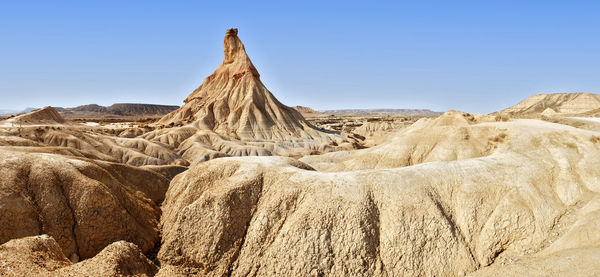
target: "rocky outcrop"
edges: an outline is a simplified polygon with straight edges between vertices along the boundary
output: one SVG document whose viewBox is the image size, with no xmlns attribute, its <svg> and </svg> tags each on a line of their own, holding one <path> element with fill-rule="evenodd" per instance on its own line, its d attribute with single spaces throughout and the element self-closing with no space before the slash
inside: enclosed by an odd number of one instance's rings
<svg viewBox="0 0 600 277">
<path fill-rule="evenodd" d="M 66 123 L 65 119 L 54 109 L 50 106 L 40 109 L 8 119 L 3 122 L 6 125 L 22 125 L 43 124 L 47 125 L 58 124 L 62 124 Z"/>
<path fill-rule="evenodd" d="M 79 276 L 134 276 L 145 277 L 154 276 L 158 271 L 157 266 L 150 261 L 141 251 L 139 247 L 132 243 L 123 241 L 118 241 L 109 245 L 94 257 L 76 264 L 58 269 L 52 274 L 56 276 L 70 276 L 74 277 Z"/>
<path fill-rule="evenodd" d="M 247 54 L 244 46 L 237 35 L 237 29 L 231 29 L 226 32 L 224 43 L 225 59 L 213 74 L 206 78 L 200 87 L 193 91 L 187 98 L 184 106 L 162 118 L 158 123 L 165 124 L 193 123 L 195 127 L 205 130 L 212 130 L 218 134 L 237 139 L 266 140 L 274 139 L 279 140 L 284 140 L 289 137 L 298 138 L 318 138 L 323 136 L 307 122 L 303 118 L 299 112 L 280 103 L 267 89 L 260 80 L 260 76 Z"/>
<path fill-rule="evenodd" d="M 405 116 L 383 115 L 335 115 L 323 115 L 307 118 L 313 125 L 325 130 L 337 131 L 351 134 L 359 143 L 359 148 L 371 147 L 379 144 L 385 140 L 389 135 L 407 127 L 411 125 L 424 116 Z"/>
<path fill-rule="evenodd" d="M 554 94 L 536 94 L 524 100 L 516 105 L 498 112 L 500 114 L 523 115 L 539 115 L 544 112 L 548 113 L 556 113 L 573 115 L 582 114 L 595 110 L 600 109 L 600 95 L 588 93 L 556 93 Z M 553 110 L 551 112 L 547 109 Z"/>
<path fill-rule="evenodd" d="M 349 275 L 452 276 L 469 273 L 503 260 L 544 257 L 571 248 L 599 247 L 600 237 L 595 235 L 600 189 L 597 185 L 600 148 L 593 132 L 536 120 L 524 120 L 495 122 L 494 118 L 452 112 L 441 118 L 418 123 L 424 129 L 414 129 L 410 132 L 429 130 L 430 136 L 441 131 L 433 127 L 450 127 L 456 125 L 463 130 L 460 138 L 449 135 L 454 148 L 464 148 L 466 158 L 424 163 L 406 167 L 340 172 L 317 172 L 306 164 L 280 157 L 223 158 L 196 165 L 172 181 L 162 208 L 163 243 L 158 257 L 162 265 L 197 270 L 210 276 L 285 275 Z M 497 149 L 489 150 L 487 145 L 491 138 Z M 430 143 L 415 140 L 412 145 L 418 148 L 420 143 Z M 455 144 L 458 138 L 466 144 Z"/>
<path fill-rule="evenodd" d="M 600 264 L 597 262 L 600 257 L 600 248 L 596 247 L 587 248 L 567 249 L 549 255 L 537 257 L 521 257 L 512 259 L 504 263 L 500 263 L 487 267 L 468 275 L 473 277 L 496 276 L 596 276 L 600 271 Z"/>
<path fill-rule="evenodd" d="M 47 235 L 41 235 L 12 240 L 0 246 L 0 276 L 20 277 L 25 276 L 58 276 L 62 277 L 73 276 L 88 276 L 92 277 L 113 276 L 153 276 L 157 271 L 157 267 L 143 255 L 137 246 L 131 243 L 120 241 L 112 243 L 93 258 L 74 264 L 65 256 L 58 244 L 53 238 Z"/>
<path fill-rule="evenodd" d="M 157 124 L 166 128 L 143 134 L 143 138 L 164 143 L 176 148 L 189 163 L 195 163 L 219 156 L 273 155 L 298 156 L 331 151 L 337 149 L 352 149 L 354 140 L 337 132 L 320 130 L 312 125 L 297 111 L 279 102 L 260 80 L 260 76 L 247 54 L 244 46 L 239 38 L 237 29 L 231 29 L 226 32 L 224 43 L 225 60 L 205 81 L 185 99 L 185 105 L 163 117 Z"/>
<path fill-rule="evenodd" d="M 161 202 L 168 187 L 170 179 L 150 169 L 131 167 L 125 165 L 50 154 L 27 153 L 1 150 L 0 158 L 0 244 L 12 239 L 42 234 L 48 234 L 55 238 L 66 256 L 75 260 L 90 258 L 114 241 L 125 240 L 135 243 L 144 252 L 151 250 L 159 240 L 158 220 L 160 212 L 155 203 Z"/>
<path fill-rule="evenodd" d="M 5 136 L 0 136 L 0 146 L 29 146 L 26 148 L 22 147 L 17 151 L 28 152 L 59 153 L 69 152 L 69 155 L 85 157 L 92 159 L 122 163 L 135 166 L 154 165 L 189 165 L 177 152 L 167 145 L 140 138 L 118 137 L 89 131 L 86 127 L 68 125 L 46 126 L 26 126 L 11 128 L 5 131 Z"/>
<path fill-rule="evenodd" d="M 60 247 L 53 238 L 47 235 L 41 235 L 11 240 L 1 245 L 0 246 L 0 276 L 20 277 L 21 276 L 39 276 L 48 275 L 48 273 L 55 270 L 72 264 L 70 260 L 64 255 Z"/>
<path fill-rule="evenodd" d="M 322 115 L 321 113 L 309 107 L 303 106 L 293 106 L 292 108 L 300 113 L 304 116 L 317 116 Z"/>
<path fill-rule="evenodd" d="M 474 115 L 457 111 L 450 111 L 437 118 L 422 118 L 409 127 L 395 132 L 386 137 L 384 142 L 379 145 L 370 148 L 354 151 L 340 151 L 321 155 L 307 156 L 299 159 L 321 171 L 344 171 L 381 168 L 391 168 L 409 166 L 426 162 L 458 160 L 486 156 L 490 154 L 509 139 L 508 133 L 502 128 L 484 123 L 496 122 L 495 117 L 489 116 Z"/>
</svg>

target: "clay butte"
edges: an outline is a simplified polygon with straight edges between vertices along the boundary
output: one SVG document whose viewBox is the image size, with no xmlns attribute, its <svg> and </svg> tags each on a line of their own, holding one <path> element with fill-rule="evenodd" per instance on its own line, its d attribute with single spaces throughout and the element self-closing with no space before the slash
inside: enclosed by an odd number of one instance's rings
<svg viewBox="0 0 600 277">
<path fill-rule="evenodd" d="M 214 73 L 207 77 L 200 86 L 185 99 L 185 105 L 163 117 L 158 123 L 168 125 L 183 125 L 191 123 L 198 129 L 211 130 L 221 135 L 244 140 L 283 140 L 290 137 L 309 138 L 320 138 L 323 134 L 319 130 L 306 121 L 300 113 L 278 101 L 260 80 L 260 75 L 252 63 L 246 52 L 243 44 L 239 38 L 237 29 L 228 29 L 224 39 L 224 60 Z"/>
</svg>

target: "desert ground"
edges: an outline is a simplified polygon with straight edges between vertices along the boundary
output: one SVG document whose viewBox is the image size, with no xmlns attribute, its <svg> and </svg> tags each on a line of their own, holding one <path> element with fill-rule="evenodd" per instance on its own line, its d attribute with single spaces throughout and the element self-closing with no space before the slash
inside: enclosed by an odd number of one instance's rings
<svg viewBox="0 0 600 277">
<path fill-rule="evenodd" d="M 235 29 L 226 30 L 223 63 L 177 107 L 139 104 L 89 105 L 72 108 L 47 107 L 0 119 L 0 276 L 595 276 L 600 274 L 600 116 L 600 95 L 585 93 L 536 94 L 509 108 L 487 115 L 452 110 L 438 113 L 427 110 L 368 110 L 316 111 L 308 107 L 283 105 L 263 84 Z"/>
</svg>

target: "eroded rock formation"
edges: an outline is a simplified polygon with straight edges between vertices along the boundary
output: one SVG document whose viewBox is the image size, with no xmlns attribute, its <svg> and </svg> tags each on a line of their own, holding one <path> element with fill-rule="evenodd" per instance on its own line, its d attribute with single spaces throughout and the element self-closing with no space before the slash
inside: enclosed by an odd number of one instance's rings
<svg viewBox="0 0 600 277">
<path fill-rule="evenodd" d="M 224 40 L 224 61 L 213 74 L 206 78 L 202 84 L 185 99 L 185 106 L 163 117 L 158 123 L 170 127 L 145 134 L 143 138 L 168 144 L 178 149 L 190 164 L 220 156 L 235 156 L 274 155 L 301 156 L 316 152 L 327 152 L 336 149 L 352 149 L 354 140 L 334 132 L 325 132 L 316 128 L 306 121 L 299 112 L 279 102 L 260 80 L 260 76 L 247 54 L 244 47 L 237 34 L 237 29 L 229 29 Z"/>
<path fill-rule="evenodd" d="M 537 120 L 495 121 L 495 117 L 477 116 L 451 111 L 439 119 L 423 121 L 404 133 L 404 137 L 417 136 L 408 140 L 391 140 L 380 146 L 399 147 L 398 142 L 418 151 L 406 151 L 407 156 L 418 157 L 423 149 L 424 158 L 413 163 L 399 163 L 393 168 L 385 163 L 380 169 L 339 172 L 316 172 L 308 165 L 291 159 L 276 157 L 223 158 L 196 165 L 173 180 L 162 208 L 163 244 L 159 253 L 160 264 L 197 270 L 210 276 L 283 275 L 347 275 L 452 276 L 469 273 L 503 260 L 521 259 L 534 261 L 570 248 L 598 247 L 600 239 L 595 233 L 599 207 L 598 188 L 600 157 L 597 133 Z M 436 127 L 450 132 L 444 136 Z M 378 162 L 366 166 L 380 168 Z"/>
<path fill-rule="evenodd" d="M 40 109 L 24 114 L 15 116 L 5 121 L 6 124 L 15 125 L 23 125 L 42 124 L 47 125 L 58 124 L 62 124 L 66 123 L 65 119 L 54 109 L 50 106 Z"/>
<path fill-rule="evenodd" d="M 79 158 L 72 158 L 54 154 L 23 153 L 3 150 L 0 154 L 0 208 L 2 212 L 0 219 L 0 244 L 12 239 L 42 234 L 47 234 L 55 238 L 65 255 L 76 260 L 92 257 L 109 244 L 118 240 L 125 240 L 133 242 L 146 252 L 152 249 L 159 239 L 158 220 L 160 213 L 156 203 L 161 202 L 168 187 L 170 179 L 150 169 L 131 167 L 125 165 Z"/>
<path fill-rule="evenodd" d="M 123 241 L 115 242 L 109 245 L 93 258 L 74 264 L 64 254 L 56 241 L 48 235 L 40 235 L 12 240 L 0 246 L 0 276 L 20 277 L 25 276 L 55 276 L 59 277 L 80 276 L 100 277 L 107 276 L 153 276 L 158 270 L 156 266 L 142 254 L 138 247 L 134 244 Z"/>
<path fill-rule="evenodd" d="M 517 115 L 532 116 L 539 115 L 543 113 L 549 114 L 553 114 L 557 113 L 573 115 L 582 114 L 592 111 L 598 112 L 600 108 L 600 95 L 588 93 L 556 93 L 552 94 L 537 94 L 532 96 L 513 106 L 503 110 L 497 113 Z"/>
</svg>

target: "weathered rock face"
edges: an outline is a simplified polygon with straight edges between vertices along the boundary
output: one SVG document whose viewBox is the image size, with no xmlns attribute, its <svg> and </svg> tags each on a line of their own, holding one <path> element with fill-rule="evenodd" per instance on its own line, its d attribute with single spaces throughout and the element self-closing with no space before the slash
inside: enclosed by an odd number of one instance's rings
<svg viewBox="0 0 600 277">
<path fill-rule="evenodd" d="M 22 125 L 37 124 L 62 124 L 66 123 L 65 119 L 54 109 L 48 106 L 42 109 L 35 110 L 31 112 L 8 119 L 3 123 L 8 124 Z"/>
<path fill-rule="evenodd" d="M 494 276 L 596 276 L 600 271 L 600 265 L 597 260 L 600 259 L 600 248 L 594 247 L 586 248 L 568 249 L 547 255 L 542 255 L 538 257 L 524 258 L 515 258 L 503 264 L 495 264 L 489 267 L 485 268 L 468 275 L 473 277 Z"/>
<path fill-rule="evenodd" d="M 487 118 L 454 112 L 436 121 L 419 123 L 429 127 L 459 124 L 475 139 L 470 143 L 479 150 L 479 137 L 475 129 L 484 127 L 507 133 L 506 141 L 496 150 L 470 158 L 440 162 L 431 162 L 407 167 L 343 172 L 316 172 L 307 165 L 294 160 L 278 157 L 223 158 L 196 165 L 173 179 L 162 208 L 163 245 L 158 255 L 162 265 L 194 269 L 213 276 L 228 274 L 234 276 L 259 275 L 345 275 L 454 276 L 461 272 L 468 273 L 503 259 L 518 257 L 526 259 L 552 255 L 566 249 L 599 246 L 600 236 L 594 235 L 600 209 L 599 186 L 600 147 L 594 137 L 597 133 L 535 120 L 521 120 L 509 122 L 486 122 Z"/>
<path fill-rule="evenodd" d="M 580 114 L 595 110 L 600 109 L 600 95 L 587 93 L 557 93 L 553 94 L 537 94 L 532 96 L 512 107 L 503 110 L 498 113 L 504 113 L 516 115 L 538 115 L 544 112 L 548 109 L 552 110 L 552 113 L 573 114 L 573 115 Z"/>
<path fill-rule="evenodd" d="M 167 145 L 146 140 L 142 138 L 131 138 L 111 136 L 92 132 L 80 126 L 72 126 L 66 125 L 46 126 L 27 126 L 15 128 L 8 128 L 0 134 L 0 146 L 28 146 L 26 147 L 19 147 L 18 151 L 25 152 L 53 153 L 84 157 L 99 160 L 122 163 L 135 166 L 154 165 L 185 165 L 189 164 L 176 152 Z"/>
<path fill-rule="evenodd" d="M 56 270 L 52 275 L 59 276 L 96 276 L 100 277 L 105 276 L 153 276 L 157 273 L 158 269 L 141 251 L 139 247 L 133 243 L 122 241 L 118 241 L 109 245 L 94 257 L 76 264 Z"/>
<path fill-rule="evenodd" d="M 260 75 L 246 54 L 244 46 L 237 35 L 237 29 L 229 29 L 226 34 L 224 41 L 224 47 L 225 59 L 213 74 L 206 78 L 200 87 L 190 94 L 185 101 L 185 105 L 176 111 L 162 118 L 159 122 L 165 124 L 187 122 L 194 122 L 197 128 L 211 130 L 221 135 L 239 139 L 273 139 L 282 140 L 288 137 L 305 138 L 318 138 L 322 136 L 297 111 L 282 104 L 267 90 L 260 80 Z"/>
<path fill-rule="evenodd" d="M 162 118 L 158 123 L 164 126 L 176 127 L 159 130 L 145 134 L 144 138 L 165 143 L 177 148 L 190 163 L 201 161 L 217 156 L 276 155 L 297 156 L 306 155 L 316 151 L 324 152 L 339 148 L 352 149 L 353 145 L 337 132 L 326 133 L 314 127 L 297 111 L 280 103 L 262 83 L 259 74 L 246 53 L 244 46 L 237 35 L 237 29 L 229 29 L 224 40 L 225 59 L 213 74 L 206 78 L 200 87 L 193 91 L 185 101 L 185 105 Z"/>
<path fill-rule="evenodd" d="M 71 265 L 71 262 L 67 259 L 54 239 L 46 235 L 41 235 L 11 240 L 1 245 L 0 246 L 0 276 L 41 276 L 62 267 Z"/>
<path fill-rule="evenodd" d="M 76 259 L 92 257 L 109 244 L 118 240 L 132 241 L 144 251 L 152 250 L 159 237 L 158 222 L 160 212 L 155 202 L 162 201 L 170 180 L 150 169 L 130 167 L 125 165 L 50 154 L 24 153 L 1 150 L 0 155 L 0 244 L 15 238 L 43 234 L 48 234 L 55 238 L 67 257 Z"/>
<path fill-rule="evenodd" d="M 154 165 L 189 165 L 187 161 L 183 160 L 181 156 L 169 146 L 135 137 L 145 132 L 138 128 L 130 128 L 112 135 L 99 132 L 93 128 L 75 124 L 66 121 L 51 107 L 45 108 L 2 121 L 0 121 L 0 146 L 8 146 L 19 147 L 18 151 L 25 152 L 31 152 L 52 153 L 84 157 L 92 159 L 122 163 L 135 166 Z M 123 133 L 122 137 L 117 137 L 119 133 Z"/>
<path fill-rule="evenodd" d="M 72 276 L 143 276 L 153 276 L 157 271 L 156 266 L 144 256 L 136 245 L 122 241 L 112 243 L 94 257 L 79 263 L 75 264 L 68 260 L 57 243 L 51 236 L 41 235 L 12 240 L 0 246 L 0 276 L 20 277 L 25 276 L 59 276 L 63 277 Z"/>
<path fill-rule="evenodd" d="M 324 115 L 319 112 L 309 107 L 303 106 L 293 106 L 291 108 L 297 111 L 303 115 L 304 116 L 315 116 Z"/>
<path fill-rule="evenodd" d="M 484 122 L 495 122 L 494 117 L 490 116 L 473 115 L 457 111 L 450 111 L 437 118 L 433 119 L 421 119 L 409 127 L 389 135 L 383 143 L 374 147 L 355 151 L 342 151 L 312 156 L 306 156 L 300 160 L 321 171 L 344 171 L 381 168 L 393 168 L 413 165 L 425 162 L 458 160 L 479 157 L 489 155 L 508 140 L 506 130 L 502 126 L 488 125 Z"/>
</svg>

